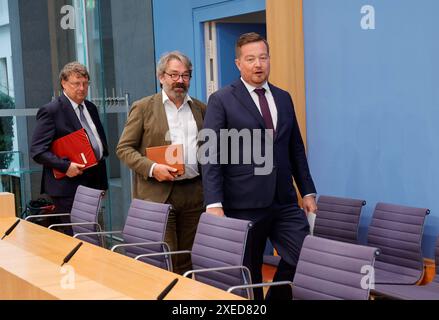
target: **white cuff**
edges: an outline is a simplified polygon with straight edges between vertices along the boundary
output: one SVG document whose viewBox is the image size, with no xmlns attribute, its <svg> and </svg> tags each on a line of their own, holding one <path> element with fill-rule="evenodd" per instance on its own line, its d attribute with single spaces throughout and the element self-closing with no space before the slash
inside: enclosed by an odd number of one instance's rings
<svg viewBox="0 0 439 320">
<path fill-rule="evenodd" d="M 149 178 L 150 176 L 152 179 L 153 175 L 153 170 L 157 163 L 153 163 L 150 170 L 149 174 Z"/>
<path fill-rule="evenodd" d="M 223 207 L 221 202 L 217 202 L 217 203 L 210 204 L 206 206 L 206 209 L 215 208 L 221 208 Z"/>
</svg>

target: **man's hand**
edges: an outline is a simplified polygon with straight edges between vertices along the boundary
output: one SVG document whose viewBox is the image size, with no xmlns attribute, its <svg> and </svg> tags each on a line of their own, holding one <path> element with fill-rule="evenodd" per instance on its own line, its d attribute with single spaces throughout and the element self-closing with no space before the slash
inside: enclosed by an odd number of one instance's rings
<svg viewBox="0 0 439 320">
<path fill-rule="evenodd" d="M 207 213 L 221 217 L 223 217 L 225 216 L 224 211 L 222 207 L 213 207 L 211 208 L 207 208 L 206 211 Z"/>
<path fill-rule="evenodd" d="M 317 209 L 316 201 L 314 196 L 310 195 L 311 196 L 305 196 L 302 200 L 302 205 L 304 210 L 307 215 L 309 212 L 316 213 Z"/>
<path fill-rule="evenodd" d="M 75 177 L 82 174 L 83 173 L 82 169 L 86 166 L 84 164 L 80 164 L 73 162 L 71 162 L 69 167 L 66 173 L 67 176 L 71 178 Z"/>
<path fill-rule="evenodd" d="M 156 164 L 154 167 L 152 174 L 154 178 L 160 182 L 165 181 L 174 181 L 175 177 L 176 176 L 174 176 L 177 171 L 177 169 L 171 167 L 163 164 Z"/>
</svg>

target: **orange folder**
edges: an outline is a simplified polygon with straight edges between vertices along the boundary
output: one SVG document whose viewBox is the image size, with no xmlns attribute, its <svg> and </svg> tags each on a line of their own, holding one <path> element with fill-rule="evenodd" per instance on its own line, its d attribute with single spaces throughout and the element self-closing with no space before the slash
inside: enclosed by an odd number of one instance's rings
<svg viewBox="0 0 439 320">
<path fill-rule="evenodd" d="M 176 144 L 172 145 L 167 145 L 154 147 L 150 147 L 146 148 L 146 157 L 151 160 L 159 164 L 165 164 L 174 168 L 178 170 L 174 175 L 183 175 L 185 172 L 183 146 L 182 144 Z"/>
<path fill-rule="evenodd" d="M 71 161 L 77 163 L 85 165 L 84 169 L 91 167 L 97 164 L 97 160 L 90 142 L 86 132 L 84 128 L 71 133 L 56 140 L 52 144 L 51 150 L 57 157 L 62 158 L 67 158 Z M 61 179 L 67 175 L 59 170 L 53 169 L 53 172 L 56 179 Z"/>
</svg>

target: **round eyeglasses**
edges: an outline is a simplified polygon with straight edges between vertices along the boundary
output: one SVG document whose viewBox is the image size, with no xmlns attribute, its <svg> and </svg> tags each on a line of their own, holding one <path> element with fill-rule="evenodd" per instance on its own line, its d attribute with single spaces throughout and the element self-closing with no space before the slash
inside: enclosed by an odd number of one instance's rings
<svg viewBox="0 0 439 320">
<path fill-rule="evenodd" d="M 184 80 L 182 81 L 189 81 L 191 78 L 191 74 L 186 74 L 188 73 L 182 74 L 174 73 L 170 74 L 166 72 L 163 73 L 167 74 L 173 81 L 177 81 L 181 78 L 180 77 Z"/>
</svg>

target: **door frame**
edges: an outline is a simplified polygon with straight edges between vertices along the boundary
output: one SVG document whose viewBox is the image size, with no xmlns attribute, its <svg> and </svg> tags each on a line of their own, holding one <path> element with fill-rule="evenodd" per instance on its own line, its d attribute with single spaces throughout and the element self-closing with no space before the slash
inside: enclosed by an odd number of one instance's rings
<svg viewBox="0 0 439 320">
<path fill-rule="evenodd" d="M 232 1 L 216 3 L 210 5 L 194 8 L 192 13 L 193 17 L 194 35 L 195 60 L 194 58 L 195 70 L 194 75 L 195 95 L 201 100 L 206 101 L 206 84 L 205 75 L 206 71 L 205 62 L 205 55 L 204 51 L 205 47 L 204 36 L 204 22 L 215 20 L 261 11 L 265 11 L 266 5 L 265 0 L 240 0 L 238 1 Z"/>
</svg>

